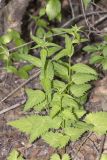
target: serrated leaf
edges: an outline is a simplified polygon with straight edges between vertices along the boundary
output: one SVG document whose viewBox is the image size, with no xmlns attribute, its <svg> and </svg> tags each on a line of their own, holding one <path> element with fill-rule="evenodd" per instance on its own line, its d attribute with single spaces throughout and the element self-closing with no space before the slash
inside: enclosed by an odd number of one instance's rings
<svg viewBox="0 0 107 160">
<path fill-rule="evenodd" d="M 91 64 L 98 63 L 99 63 L 105 58 L 103 56 L 97 55 L 96 56 L 95 54 L 91 56 L 90 61 Z"/>
<path fill-rule="evenodd" d="M 103 67 L 103 70 L 107 70 L 107 58 L 104 58 L 101 63 Z"/>
<path fill-rule="evenodd" d="M 18 58 L 18 59 L 27 61 L 34 65 L 34 66 L 41 67 L 41 60 L 38 58 L 31 55 L 26 54 L 22 54 L 16 53 L 13 55 L 13 58 Z"/>
<path fill-rule="evenodd" d="M 91 130 L 97 132 L 99 134 L 105 134 L 107 130 L 107 112 L 97 112 L 95 113 L 90 113 L 86 116 L 85 120 L 87 124 L 88 123 L 94 125 L 94 128 Z"/>
<path fill-rule="evenodd" d="M 51 102 L 51 107 L 52 107 L 50 111 L 50 116 L 53 117 L 61 110 L 61 97 L 63 96 L 57 93 L 56 92 L 53 96 L 53 98 Z"/>
<path fill-rule="evenodd" d="M 8 158 L 6 159 L 9 160 L 18 160 L 18 156 L 19 154 L 14 148 L 14 151 L 13 149 L 11 153 L 10 153 Z"/>
<path fill-rule="evenodd" d="M 91 129 L 89 128 L 92 127 L 86 124 L 87 123 L 80 122 L 76 124 L 75 127 L 68 127 L 64 129 L 65 134 L 66 134 L 71 137 L 69 138 L 73 141 L 75 141 L 79 139 L 83 133 Z"/>
<path fill-rule="evenodd" d="M 31 37 L 34 41 L 35 42 L 37 43 L 37 46 L 36 46 L 31 49 L 39 48 L 42 47 L 40 48 L 51 47 L 57 47 L 58 45 L 57 44 L 46 41 L 45 40 L 35 36 L 31 35 Z"/>
<path fill-rule="evenodd" d="M 69 155 L 68 154 L 64 154 L 62 157 L 62 160 L 71 160 Z"/>
<path fill-rule="evenodd" d="M 49 0 L 46 7 L 46 12 L 50 20 L 52 20 L 57 17 L 58 13 L 59 14 L 61 10 L 61 2 L 58 0 Z"/>
<path fill-rule="evenodd" d="M 101 158 L 100 160 L 107 160 L 107 154 L 103 154 L 102 153 Z"/>
<path fill-rule="evenodd" d="M 70 123 L 74 123 L 76 120 L 76 119 L 75 115 L 70 111 L 73 111 L 69 109 L 65 109 L 60 113 L 60 117 L 61 116 L 63 120 L 67 121 L 70 120 Z"/>
<path fill-rule="evenodd" d="M 46 134 L 41 137 L 51 146 L 57 148 L 57 147 L 61 148 L 65 146 L 68 142 L 69 141 L 69 137 L 64 135 L 60 133 L 47 132 Z"/>
<path fill-rule="evenodd" d="M 89 84 L 82 84 L 78 85 L 75 84 L 71 85 L 70 90 L 70 91 L 74 96 L 79 97 L 83 96 L 86 92 L 87 91 L 91 88 L 91 85 Z"/>
<path fill-rule="evenodd" d="M 65 94 L 62 99 L 62 107 L 65 108 L 69 108 L 69 106 L 72 110 L 73 108 L 78 109 L 79 108 L 78 104 L 72 96 Z"/>
<path fill-rule="evenodd" d="M 48 48 L 48 56 L 51 56 L 55 53 L 61 49 L 61 46 L 55 46 L 57 47 L 52 47 Z"/>
<path fill-rule="evenodd" d="M 40 53 L 41 61 L 42 63 L 42 67 L 44 67 L 46 62 L 47 54 L 47 50 L 46 49 L 42 49 Z"/>
<path fill-rule="evenodd" d="M 61 160 L 59 155 L 58 154 L 54 154 L 52 155 L 50 160 Z"/>
<path fill-rule="evenodd" d="M 21 131 L 26 133 L 30 135 L 30 142 L 33 142 L 35 140 L 47 131 L 50 129 L 48 128 L 53 128 L 57 129 L 59 128 L 61 123 L 61 119 L 60 118 L 56 118 L 52 119 L 48 116 L 38 116 L 32 115 L 34 116 L 28 116 L 24 118 L 22 118 L 18 120 L 12 121 L 14 122 L 9 122 L 8 124 L 20 130 Z"/>
<path fill-rule="evenodd" d="M 72 76 L 72 80 L 74 83 L 78 85 L 83 84 L 92 80 L 97 80 L 97 76 L 89 74 L 84 73 L 86 74 L 82 73 L 77 73 Z"/>
<path fill-rule="evenodd" d="M 70 58 L 74 53 L 74 48 L 72 44 L 71 38 L 67 35 L 65 35 L 65 41 L 66 55 L 68 55 Z"/>
<path fill-rule="evenodd" d="M 55 75 L 60 77 L 61 78 L 65 80 L 68 80 L 69 76 L 68 75 L 68 68 L 61 64 L 56 62 L 53 62 L 54 67 Z"/>
<path fill-rule="evenodd" d="M 65 56 L 67 56 L 68 50 L 66 49 L 64 49 L 62 50 L 55 55 L 53 59 L 57 61 L 58 60 L 64 57 Z"/>
<path fill-rule="evenodd" d="M 89 46 L 85 46 L 83 49 L 84 51 L 89 52 L 93 52 L 97 51 L 97 47 L 96 46 L 88 45 Z"/>
<path fill-rule="evenodd" d="M 85 64 L 79 63 L 74 65 L 70 68 L 77 73 L 86 73 L 94 75 L 97 75 L 97 72 L 93 69 L 87 65 Z"/>
<path fill-rule="evenodd" d="M 24 110 L 24 111 L 28 111 L 30 109 L 34 107 L 38 110 L 39 110 L 43 109 L 45 106 L 44 104 L 43 107 L 42 109 L 41 107 L 39 109 L 39 104 L 44 102 L 46 97 L 45 98 L 45 93 L 43 91 L 39 90 L 26 89 L 26 94 L 27 92 L 28 99 L 25 105 Z"/>
<path fill-rule="evenodd" d="M 63 82 L 58 80 L 54 80 L 53 83 L 53 88 L 58 90 L 59 92 L 64 90 L 66 88 L 66 84 Z"/>
</svg>

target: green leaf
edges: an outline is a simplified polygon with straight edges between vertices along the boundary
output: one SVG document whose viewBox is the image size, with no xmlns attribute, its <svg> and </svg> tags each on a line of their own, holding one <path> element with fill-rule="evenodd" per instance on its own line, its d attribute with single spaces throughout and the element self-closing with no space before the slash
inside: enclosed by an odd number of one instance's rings
<svg viewBox="0 0 107 160">
<path fill-rule="evenodd" d="M 68 50 L 66 49 L 64 49 L 62 50 L 55 55 L 53 59 L 57 61 L 58 60 L 64 57 L 65 56 L 67 56 Z"/>
<path fill-rule="evenodd" d="M 84 51 L 89 52 L 96 52 L 98 50 L 96 46 L 88 45 L 89 46 L 85 46 L 83 49 Z"/>
<path fill-rule="evenodd" d="M 59 92 L 63 91 L 66 87 L 66 84 L 63 82 L 58 80 L 54 80 L 53 83 L 53 88 L 58 90 Z"/>
<path fill-rule="evenodd" d="M 62 95 L 57 93 L 56 92 L 53 96 L 53 98 L 51 102 L 51 105 L 52 107 L 50 111 L 50 116 L 53 117 L 61 110 L 61 101 Z"/>
<path fill-rule="evenodd" d="M 61 160 L 59 155 L 58 154 L 54 154 L 52 155 L 50 160 Z"/>
<path fill-rule="evenodd" d="M 32 115 L 33 116 L 28 116 L 24 118 L 22 118 L 18 120 L 12 121 L 14 122 L 9 122 L 8 125 L 10 125 L 18 129 L 23 132 L 24 132 L 30 135 L 30 142 L 32 142 L 49 130 L 49 128 L 53 128 L 57 129 L 59 128 L 61 123 L 61 119 L 60 118 L 56 118 L 52 119 L 48 116 L 44 116 Z"/>
<path fill-rule="evenodd" d="M 72 76 L 72 80 L 74 83 L 80 85 L 78 84 L 83 84 L 89 81 L 93 80 L 97 80 L 97 76 L 89 74 L 84 73 L 86 74 L 82 73 L 77 73 Z"/>
<path fill-rule="evenodd" d="M 65 66 L 57 62 L 53 62 L 54 67 L 55 75 L 60 77 L 61 78 L 65 80 L 68 80 L 69 79 L 68 72 L 68 68 Z"/>
<path fill-rule="evenodd" d="M 51 56 L 55 53 L 61 49 L 61 46 L 55 46 L 57 47 L 52 47 L 48 48 L 48 56 Z"/>
<path fill-rule="evenodd" d="M 46 49 L 42 49 L 40 52 L 41 61 L 42 63 L 42 67 L 44 67 L 46 62 L 47 54 L 47 50 Z"/>
<path fill-rule="evenodd" d="M 13 58 L 18 58 L 18 59 L 27 61 L 34 65 L 34 66 L 41 67 L 41 60 L 38 58 L 31 55 L 26 54 L 22 54 L 16 53 L 13 55 Z"/>
<path fill-rule="evenodd" d="M 39 12 L 39 16 L 41 17 L 45 15 L 46 9 L 45 8 L 41 8 Z"/>
<path fill-rule="evenodd" d="M 61 148 L 65 146 L 68 142 L 69 141 L 69 137 L 64 135 L 60 133 L 47 132 L 46 134 L 41 137 L 51 146 L 57 148 L 57 147 Z"/>
<path fill-rule="evenodd" d="M 76 117 L 74 115 L 71 111 L 73 110 L 70 109 L 64 109 L 61 114 L 61 117 L 65 120 L 71 120 L 71 123 L 74 123 L 76 121 Z"/>
<path fill-rule="evenodd" d="M 48 42 L 43 39 L 41 39 L 38 37 L 31 35 L 31 37 L 34 41 L 35 42 L 37 43 L 37 46 L 33 47 L 32 49 L 38 48 L 42 47 L 40 48 L 53 47 L 57 47 L 58 45 L 54 43 Z"/>
<path fill-rule="evenodd" d="M 38 110 L 40 111 L 41 110 L 45 107 L 45 102 L 43 106 L 43 101 L 44 103 L 46 96 L 45 98 L 45 93 L 43 91 L 39 90 L 26 89 L 26 94 L 27 92 L 28 99 L 25 105 L 24 110 L 24 111 L 28 111 L 30 109 L 34 107 Z M 39 107 L 39 103 L 40 105 L 42 102 L 42 108 L 41 105 Z"/>
<path fill-rule="evenodd" d="M 107 154 L 103 154 L 102 153 L 101 158 L 100 160 L 107 160 Z"/>
<path fill-rule="evenodd" d="M 5 68 L 8 73 L 13 73 L 17 74 L 17 69 L 13 66 L 9 66 L 5 67 Z"/>
<path fill-rule="evenodd" d="M 69 155 L 68 154 L 64 154 L 62 157 L 62 160 L 71 160 Z"/>
<path fill-rule="evenodd" d="M 103 67 L 103 70 L 107 70 L 107 58 L 106 58 L 104 59 L 103 59 L 101 63 Z"/>
<path fill-rule="evenodd" d="M 78 109 L 79 108 L 78 104 L 75 100 L 74 98 L 69 95 L 65 94 L 62 99 L 62 107 L 64 108 L 68 108 L 69 106 L 72 110 L 72 108 Z"/>
<path fill-rule="evenodd" d="M 7 33 L 0 37 L 0 42 L 3 44 L 7 44 L 12 41 L 12 36 L 10 32 Z"/>
<path fill-rule="evenodd" d="M 58 0 L 49 0 L 46 7 L 46 12 L 49 18 L 49 20 L 52 20 L 57 17 L 61 10 L 61 2 Z"/>
<path fill-rule="evenodd" d="M 83 0 L 83 1 L 85 8 L 87 8 L 91 1 L 92 0 Z"/>
<path fill-rule="evenodd" d="M 95 54 L 90 57 L 90 62 L 91 64 L 98 63 L 103 62 L 101 61 L 105 58 L 103 56 L 97 55 L 96 56 Z"/>
<path fill-rule="evenodd" d="M 10 156 L 6 159 L 9 160 L 18 160 L 18 156 L 19 154 L 15 149 L 8 155 Z"/>
<path fill-rule="evenodd" d="M 70 58 L 74 53 L 74 48 L 72 44 L 71 38 L 67 35 L 65 35 L 65 43 L 66 53 L 67 51 L 66 56 L 67 54 Z"/>
<path fill-rule="evenodd" d="M 97 75 L 97 72 L 93 69 L 87 65 L 85 64 L 79 63 L 74 65 L 73 65 L 71 69 L 77 73 L 86 73 L 90 74 Z"/>
<path fill-rule="evenodd" d="M 90 113 L 86 116 L 85 120 L 87 124 L 88 123 L 94 125 L 94 128 L 91 130 L 97 132 L 99 134 L 105 134 L 107 130 L 107 112 L 97 112 L 95 113 Z"/>
<path fill-rule="evenodd" d="M 93 126 L 86 125 L 88 124 L 81 122 L 78 123 L 77 123 L 75 127 L 68 127 L 64 129 L 65 134 L 66 134 L 71 137 L 69 138 L 73 141 L 76 141 L 77 140 L 81 137 L 83 133 L 91 129 L 89 128 Z"/>
<path fill-rule="evenodd" d="M 107 57 L 107 47 L 106 45 L 103 49 L 103 53 L 104 57 Z"/>
<path fill-rule="evenodd" d="M 91 85 L 89 84 L 82 84 L 78 85 L 75 84 L 71 85 L 70 90 L 73 95 L 77 97 L 79 97 L 83 96 L 86 92 L 87 91 L 91 88 Z"/>
</svg>

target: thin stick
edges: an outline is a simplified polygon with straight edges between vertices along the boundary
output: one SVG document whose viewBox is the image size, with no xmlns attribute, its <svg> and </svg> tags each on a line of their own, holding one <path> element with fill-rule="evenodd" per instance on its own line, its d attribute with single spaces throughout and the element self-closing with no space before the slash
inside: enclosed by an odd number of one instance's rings
<svg viewBox="0 0 107 160">
<path fill-rule="evenodd" d="M 21 102 L 11 106 L 5 109 L 0 111 L 0 115 L 5 113 L 18 107 L 22 105 L 27 101 L 25 100 L 21 101 Z"/>
<path fill-rule="evenodd" d="M 69 20 L 60 27 L 65 27 L 70 26 L 73 22 L 78 20 L 85 17 L 84 16 L 83 14 L 78 15 L 80 16 L 76 16 L 76 17 Z M 94 15 L 101 14 L 107 14 L 107 11 L 101 11 L 97 12 L 94 12 L 86 13 L 87 18 L 88 17 L 94 14 Z"/>
<path fill-rule="evenodd" d="M 73 0 L 68 0 L 69 2 L 72 15 L 73 19 L 75 16 L 73 6 L 71 1 Z"/>
<path fill-rule="evenodd" d="M 21 88 L 27 84 L 29 82 L 38 76 L 39 76 L 40 72 L 39 68 L 38 71 L 27 80 L 24 82 L 10 93 L 0 101 L 0 103 L 4 102 L 6 100 L 15 93 Z"/>
<path fill-rule="evenodd" d="M 105 133 L 102 137 L 101 143 L 100 146 L 99 154 L 96 160 L 100 160 L 101 159 L 101 155 L 102 155 L 105 142 L 106 137 Z"/>
<path fill-rule="evenodd" d="M 86 16 L 84 7 L 83 0 L 81 0 L 81 5 L 83 14 L 87 27 L 89 28 L 89 24 L 87 19 Z M 90 30 L 91 29 L 89 29 L 89 30 Z"/>
</svg>

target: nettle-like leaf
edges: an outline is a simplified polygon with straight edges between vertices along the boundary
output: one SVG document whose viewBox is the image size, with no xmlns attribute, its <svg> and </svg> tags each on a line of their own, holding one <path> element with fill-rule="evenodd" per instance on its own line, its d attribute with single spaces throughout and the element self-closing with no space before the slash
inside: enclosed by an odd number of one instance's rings
<svg viewBox="0 0 107 160">
<path fill-rule="evenodd" d="M 55 75 L 65 80 L 68 80 L 69 76 L 68 75 L 68 68 L 65 66 L 57 62 L 53 62 L 54 67 Z"/>
<path fill-rule="evenodd" d="M 62 100 L 62 106 L 63 108 L 67 108 L 70 107 L 70 109 L 74 109 L 72 108 L 78 109 L 79 107 L 79 105 L 78 104 L 72 96 L 65 94 L 64 93 Z"/>
<path fill-rule="evenodd" d="M 76 64 L 71 67 L 72 71 L 75 71 L 77 73 L 86 73 L 94 75 L 97 75 L 97 72 L 93 69 L 87 65 L 85 64 L 79 63 L 77 64 Z"/>
<path fill-rule="evenodd" d="M 12 149 L 12 151 L 9 155 L 7 159 L 8 160 L 24 160 L 20 154 L 14 149 L 13 151 Z"/>
<path fill-rule="evenodd" d="M 30 142 L 32 142 L 38 138 L 38 137 L 42 136 L 45 132 L 49 130 L 49 128 L 53 128 L 57 129 L 59 128 L 61 123 L 61 119 L 56 117 L 57 118 L 52 119 L 48 116 L 44 116 L 32 115 L 34 116 L 30 116 L 23 118 L 20 119 L 12 122 L 9 122 L 8 124 L 20 130 L 21 131 L 26 133 L 30 135 Z"/>
<path fill-rule="evenodd" d="M 99 134 L 105 134 L 107 131 L 107 112 L 97 112 L 95 113 L 90 113 L 86 116 L 85 121 L 86 123 L 94 125 L 94 128 L 93 126 L 92 131 L 94 131 L 98 133 Z"/>
<path fill-rule="evenodd" d="M 66 85 L 63 81 L 55 80 L 53 82 L 53 88 L 59 91 L 59 92 L 63 91 L 66 87 Z"/>
<path fill-rule="evenodd" d="M 87 91 L 91 88 L 91 85 L 89 84 L 82 84 L 78 85 L 75 84 L 71 85 L 70 90 L 70 91 L 74 96 L 79 97 L 83 96 L 86 92 Z"/>
<path fill-rule="evenodd" d="M 57 93 L 56 92 L 53 96 L 53 98 L 51 102 L 51 107 L 52 107 L 50 111 L 50 116 L 53 117 L 61 110 L 61 101 L 62 95 Z"/>
<path fill-rule="evenodd" d="M 57 46 L 55 47 L 51 47 L 47 49 L 48 51 L 48 56 L 51 56 L 62 48 L 61 46 Z"/>
<path fill-rule="evenodd" d="M 105 58 L 104 57 L 99 55 L 93 54 L 90 58 L 90 64 L 98 63 L 103 62 L 101 61 Z"/>
<path fill-rule="evenodd" d="M 61 159 L 59 155 L 55 153 L 55 154 L 52 155 L 50 160 L 67 160 L 71 160 L 68 154 L 64 154 L 62 157 L 62 159 Z"/>
<path fill-rule="evenodd" d="M 77 122 L 77 124 L 73 127 L 68 127 L 64 129 L 64 133 L 69 136 L 71 137 L 69 138 L 73 141 L 76 141 L 77 140 L 81 137 L 83 133 L 89 130 L 90 130 L 90 129 L 92 126 L 82 122 Z"/>
<path fill-rule="evenodd" d="M 97 80 L 97 76 L 95 75 L 84 73 L 77 73 L 73 75 L 72 76 L 72 81 L 76 84 L 78 85 L 83 84 L 92 80 Z"/>
<path fill-rule="evenodd" d="M 107 70 L 107 58 L 104 58 L 101 63 L 103 68 L 103 70 Z"/>
<path fill-rule="evenodd" d="M 49 1 L 46 7 L 46 12 L 50 20 L 53 20 L 55 18 L 60 14 L 61 10 L 61 4 L 60 0 L 49 0 Z"/>
<path fill-rule="evenodd" d="M 98 50 L 97 46 L 89 45 L 86 46 L 82 49 L 87 52 L 96 52 Z"/>
<path fill-rule="evenodd" d="M 38 58 L 31 55 L 26 54 L 22 54 L 16 53 L 11 56 L 15 59 L 23 60 L 27 61 L 35 66 L 40 67 L 41 67 L 41 60 Z"/>
<path fill-rule="evenodd" d="M 69 137 L 60 133 L 48 132 L 46 134 L 41 137 L 51 146 L 57 148 L 57 147 L 61 148 L 65 146 L 68 142 L 69 141 Z"/>
<path fill-rule="evenodd" d="M 27 111 L 32 108 L 35 107 L 35 109 L 39 110 L 39 111 L 43 109 L 45 107 L 46 103 L 44 103 L 46 99 L 45 93 L 43 91 L 39 90 L 26 89 L 26 94 L 27 92 L 28 99 L 25 105 L 24 110 L 25 111 Z"/>
<path fill-rule="evenodd" d="M 70 58 L 74 53 L 74 47 L 73 47 L 71 38 L 67 35 L 65 35 L 65 47 L 67 51 L 65 52 L 67 52 L 66 55 L 68 55 Z"/>
<path fill-rule="evenodd" d="M 50 159 L 51 160 L 61 160 L 59 155 L 57 154 L 53 154 Z"/>
<path fill-rule="evenodd" d="M 71 160 L 70 156 L 68 154 L 64 154 L 62 157 L 62 160 Z"/>
</svg>

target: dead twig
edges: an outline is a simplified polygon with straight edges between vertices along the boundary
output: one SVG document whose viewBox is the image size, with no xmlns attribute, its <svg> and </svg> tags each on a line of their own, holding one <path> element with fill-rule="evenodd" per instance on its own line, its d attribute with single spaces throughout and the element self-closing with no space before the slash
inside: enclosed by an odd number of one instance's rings
<svg viewBox="0 0 107 160">
<path fill-rule="evenodd" d="M 68 2 L 69 2 L 72 15 L 73 19 L 75 16 L 73 7 L 72 0 L 68 0 Z"/>
<path fill-rule="evenodd" d="M 25 100 L 22 101 L 9 107 L 0 111 L 0 115 L 5 113 L 18 107 L 22 105 L 27 101 Z"/>
<path fill-rule="evenodd" d="M 29 78 L 29 79 L 24 82 L 10 93 L 0 101 L 0 103 L 4 102 L 6 100 L 15 93 L 21 88 L 27 84 L 28 83 L 35 78 L 39 76 L 40 72 L 39 68 L 36 73 Z"/>
<path fill-rule="evenodd" d="M 88 139 L 93 133 L 94 132 L 89 132 L 89 134 L 87 135 L 79 146 L 76 152 L 75 151 L 74 159 L 75 159 L 78 153 L 81 149 L 84 144 L 85 144 Z M 73 147 L 74 149 L 75 145 L 75 143 Z"/>
<path fill-rule="evenodd" d="M 84 16 L 85 15 L 81 14 L 77 16 L 76 17 L 69 20 L 60 27 L 67 27 L 71 25 L 75 22 L 81 19 L 82 18 L 84 18 Z M 103 14 L 107 14 L 107 11 L 97 11 L 99 12 L 94 12 L 86 13 L 86 17 L 88 17 L 94 15 Z"/>
<path fill-rule="evenodd" d="M 103 152 L 103 151 L 104 146 L 106 137 L 105 133 L 102 137 L 100 147 L 99 154 L 96 160 L 100 160 L 101 158 L 101 156 Z"/>
</svg>

